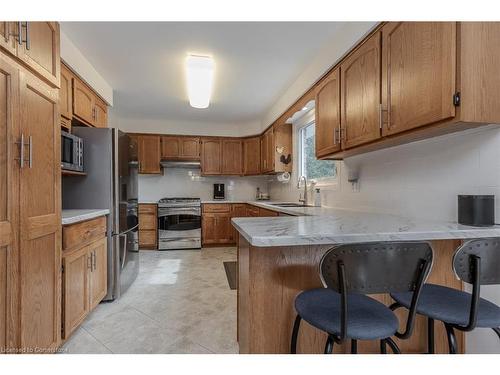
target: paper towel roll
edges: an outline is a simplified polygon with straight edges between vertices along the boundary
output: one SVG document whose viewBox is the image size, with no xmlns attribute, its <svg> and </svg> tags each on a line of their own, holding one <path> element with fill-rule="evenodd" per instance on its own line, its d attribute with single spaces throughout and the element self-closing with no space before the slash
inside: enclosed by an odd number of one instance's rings
<svg viewBox="0 0 500 375">
<path fill-rule="evenodd" d="M 291 176 L 289 172 L 286 172 L 282 173 L 277 176 L 277 180 L 280 182 L 284 183 L 288 183 L 290 180 Z"/>
</svg>

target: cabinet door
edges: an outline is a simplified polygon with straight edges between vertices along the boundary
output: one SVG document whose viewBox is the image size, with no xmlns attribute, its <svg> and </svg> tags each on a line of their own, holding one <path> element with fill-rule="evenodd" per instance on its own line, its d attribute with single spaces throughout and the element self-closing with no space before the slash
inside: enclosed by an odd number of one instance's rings
<svg viewBox="0 0 500 375">
<path fill-rule="evenodd" d="M 345 60 L 341 65 L 341 127 L 343 132 L 342 147 L 349 148 L 375 140 L 380 138 L 381 116 L 380 80 L 381 68 L 380 64 L 381 50 L 381 36 L 379 32 L 372 36 L 350 55 Z"/>
<path fill-rule="evenodd" d="M 20 171 L 20 305 L 21 347 L 55 348 L 59 345 L 61 328 L 60 316 L 61 302 L 61 214 L 60 135 L 58 97 L 58 89 L 53 89 L 29 73 L 21 70 L 20 79 L 21 132 L 25 137 L 25 142 L 32 143 L 25 146 L 26 153 L 25 158 L 29 160 Z"/>
<path fill-rule="evenodd" d="M 260 140 L 260 146 L 261 162 L 260 169 L 263 174 L 267 171 L 267 148 L 268 150 L 267 144 L 268 136 L 267 138 L 267 133 L 265 133 L 261 135 Z"/>
<path fill-rule="evenodd" d="M 61 75 L 59 97 L 60 107 L 60 111 L 61 115 L 67 119 L 72 120 L 72 114 L 73 97 L 72 86 L 72 74 L 66 66 L 61 65 Z"/>
<path fill-rule="evenodd" d="M 200 138 L 196 137 L 181 137 L 179 141 L 180 143 L 180 158 L 188 160 L 200 160 Z"/>
<path fill-rule="evenodd" d="M 233 235 L 233 228 L 231 224 L 231 213 L 216 213 L 216 225 L 215 230 L 217 239 L 217 243 L 221 244 L 232 243 L 234 242 Z"/>
<path fill-rule="evenodd" d="M 247 217 L 246 216 L 246 204 L 234 204 L 232 205 L 231 218 Z M 235 229 L 233 225 L 231 224 L 232 235 L 233 241 L 234 242 L 238 243 L 239 236 L 239 232 Z"/>
<path fill-rule="evenodd" d="M 97 241 L 89 246 L 89 253 L 91 258 L 91 262 L 89 286 L 89 292 L 90 310 L 94 309 L 102 300 L 107 294 L 107 238 L 102 238 L 101 240 Z"/>
<path fill-rule="evenodd" d="M 106 128 L 107 126 L 107 104 L 99 98 L 95 96 L 94 101 L 94 126 L 97 127 Z"/>
<path fill-rule="evenodd" d="M 340 73 L 338 68 L 328 75 L 327 82 L 320 89 L 316 95 L 315 104 L 315 152 L 317 159 L 341 150 L 340 143 Z"/>
<path fill-rule="evenodd" d="M 207 175 L 221 175 L 221 141 L 218 139 L 203 139 L 202 142 L 202 151 L 201 168 L 202 174 Z"/>
<path fill-rule="evenodd" d="M 202 218 L 202 241 L 203 245 L 208 244 L 215 244 L 217 243 L 216 220 L 217 214 L 213 213 L 203 213 Z"/>
<path fill-rule="evenodd" d="M 243 145 L 243 174 L 248 175 L 256 175 L 260 174 L 261 155 L 260 144 L 260 137 L 252 137 L 244 140 Z"/>
<path fill-rule="evenodd" d="M 56 22 L 23 22 L 22 32 L 23 40 L 27 40 L 23 44 L 18 46 L 18 56 L 31 68 L 42 77 L 56 87 L 60 86 L 60 45 L 59 24 Z"/>
<path fill-rule="evenodd" d="M 76 78 L 73 78 L 73 114 L 85 122 L 91 125 L 94 123 L 94 95 L 92 92 L 83 82 Z"/>
<path fill-rule="evenodd" d="M 138 139 L 139 165 L 139 173 L 144 174 L 161 174 L 161 170 L 160 161 L 161 157 L 160 142 L 160 136 L 154 135 L 140 135 Z"/>
<path fill-rule="evenodd" d="M 179 137 L 171 136 L 162 136 L 161 139 L 161 146 L 162 150 L 161 153 L 161 157 L 164 159 L 178 159 L 180 156 L 180 141 Z"/>
<path fill-rule="evenodd" d="M 18 271 L 17 267 L 19 252 L 19 238 L 18 234 L 19 224 L 19 209 L 16 203 L 19 199 L 19 161 L 14 160 L 19 157 L 19 150 L 15 143 L 19 138 L 19 76 L 17 67 L 10 63 L 0 58 L 0 349 L 10 347 L 17 347 L 18 345 L 15 339 L 17 335 L 17 325 L 14 321 L 17 312 L 11 308 L 17 304 L 16 296 Z"/>
<path fill-rule="evenodd" d="M 455 117 L 455 107 L 453 103 L 453 96 L 456 90 L 456 22 L 392 22 L 385 25 L 382 29 L 382 83 L 384 118 L 383 135 L 390 135 L 450 118 Z"/>
<path fill-rule="evenodd" d="M 0 21 L 0 47 L 2 47 L 15 56 L 16 52 L 16 43 L 17 27 L 16 29 L 17 23 L 11 22 Z"/>
<path fill-rule="evenodd" d="M 89 303 L 89 276 L 92 265 L 92 260 L 88 246 L 85 246 L 63 258 L 64 273 L 63 280 L 63 295 L 64 317 L 64 339 L 67 339 L 71 334 L 81 323 L 85 318 L 90 310 Z"/>
<path fill-rule="evenodd" d="M 242 174 L 242 144 L 241 140 L 226 140 L 228 139 L 222 141 L 222 174 L 227 175 L 238 175 Z"/>
<path fill-rule="evenodd" d="M 272 127 L 266 131 L 262 136 L 261 143 L 261 171 L 265 173 L 274 172 L 274 163 L 275 163 L 274 159 L 275 155 L 274 148 L 274 136 L 273 129 Z"/>
</svg>

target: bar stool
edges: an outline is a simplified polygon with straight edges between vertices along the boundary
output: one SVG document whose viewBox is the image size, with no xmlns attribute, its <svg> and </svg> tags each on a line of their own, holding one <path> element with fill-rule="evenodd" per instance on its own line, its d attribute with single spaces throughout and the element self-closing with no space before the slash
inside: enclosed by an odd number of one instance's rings
<svg viewBox="0 0 500 375">
<path fill-rule="evenodd" d="M 457 354 L 457 344 L 454 330 L 471 331 L 477 327 L 490 328 L 500 337 L 500 307 L 487 300 L 480 298 L 480 285 L 487 285 L 500 284 L 500 238 L 491 238 L 489 239 L 477 239 L 466 242 L 455 251 L 452 263 L 453 269 L 457 277 L 461 280 L 472 285 L 472 294 L 444 286 L 429 284 L 423 286 L 417 307 L 417 313 L 426 317 L 428 321 L 428 353 L 434 353 L 434 320 L 442 321 L 446 329 L 450 354 Z M 396 301 L 390 308 L 394 310 L 400 307 L 411 308 L 412 292 L 397 292 L 390 295 Z"/>
<path fill-rule="evenodd" d="M 416 307 L 422 287 L 431 267 L 433 256 L 432 248 L 425 242 L 388 242 L 386 243 L 365 243 L 336 246 L 326 252 L 320 261 L 319 272 L 324 287 L 301 292 L 295 299 L 295 309 L 297 313 L 292 333 L 291 344 L 291 354 L 296 353 L 297 339 L 302 319 L 328 334 L 324 351 L 325 355 L 332 353 L 334 344 L 341 344 L 347 339 L 351 339 L 351 353 L 357 353 L 357 340 L 380 340 L 381 353 L 386 353 L 386 345 L 389 345 L 394 353 L 400 353 L 399 349 L 391 337 L 396 333 L 399 325 L 397 317 L 388 307 L 366 295 L 371 294 L 414 291 L 403 337 L 409 337 L 413 329 L 416 313 Z"/>
</svg>

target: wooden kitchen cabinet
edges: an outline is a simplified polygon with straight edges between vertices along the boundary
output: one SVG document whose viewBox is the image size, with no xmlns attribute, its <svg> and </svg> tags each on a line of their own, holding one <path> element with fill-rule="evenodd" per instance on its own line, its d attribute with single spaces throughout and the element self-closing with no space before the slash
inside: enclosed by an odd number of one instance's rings
<svg viewBox="0 0 500 375">
<path fill-rule="evenodd" d="M 92 310 L 100 303 L 107 293 L 107 239 L 105 231 L 94 237 L 92 242 L 82 241 L 80 244 L 76 243 L 71 243 L 71 247 L 64 250 L 63 255 L 63 291 L 62 306 L 64 319 L 62 329 L 63 335 L 63 339 L 67 339 L 78 327 Z M 63 227 L 63 237 L 72 237 L 72 233 L 84 232 L 87 221 L 74 224 Z M 97 219 L 92 220 L 95 224 Z M 106 219 L 102 217 L 98 219 Z"/>
<path fill-rule="evenodd" d="M 377 32 L 370 37 L 340 64 L 341 78 L 341 112 L 342 148 L 350 148 L 381 138 L 381 77 L 381 33 Z"/>
<path fill-rule="evenodd" d="M 162 150 L 161 155 L 162 159 L 167 160 L 181 160 L 194 161 L 200 159 L 200 137 L 170 136 L 161 136 L 161 142 Z"/>
<path fill-rule="evenodd" d="M 243 155 L 242 141 L 239 139 L 223 139 L 221 147 L 222 148 L 221 173 L 224 175 L 241 175 L 242 173 L 243 162 L 242 159 Z"/>
<path fill-rule="evenodd" d="M 16 53 L 16 44 L 17 40 L 14 33 L 16 28 L 17 22 L 10 22 L 0 21 L 0 47 L 8 51 L 10 54 L 15 55 Z"/>
<path fill-rule="evenodd" d="M 73 114 L 78 118 L 84 122 L 90 125 L 94 122 L 94 95 L 89 87 L 83 83 L 79 78 L 73 77 Z"/>
<path fill-rule="evenodd" d="M 203 204 L 202 209 L 202 245 L 220 245 L 231 244 L 235 242 L 234 233 L 231 223 L 232 211 L 232 205 L 227 203 L 222 204 Z"/>
<path fill-rule="evenodd" d="M 261 137 L 261 173 L 269 173 L 273 171 L 274 167 L 274 142 L 273 127 L 271 126 Z"/>
<path fill-rule="evenodd" d="M 453 102 L 453 97 L 456 91 L 456 64 L 457 22 L 389 22 L 381 28 L 382 36 L 382 108 L 384 112 L 384 122 L 381 133 L 385 136 L 390 135 L 451 118 L 455 116 L 455 106 Z"/>
<path fill-rule="evenodd" d="M 63 64 L 61 64 L 60 82 L 59 99 L 61 119 L 61 127 L 64 127 L 67 131 L 71 131 L 71 120 L 73 116 L 73 101 L 72 78 L 72 74 L 68 68 Z"/>
<path fill-rule="evenodd" d="M 272 217 L 279 216 L 279 213 L 275 211 L 259 207 L 258 210 L 258 216 L 261 217 Z"/>
<path fill-rule="evenodd" d="M 331 154 L 340 150 L 341 148 L 340 136 L 341 132 L 340 112 L 341 108 L 340 93 L 340 69 L 338 68 L 328 74 L 326 81 L 318 91 L 315 100 L 315 154 L 318 159 Z"/>
<path fill-rule="evenodd" d="M 145 249 L 152 250 L 157 249 L 158 231 L 158 220 L 157 211 L 158 209 L 156 204 L 149 204 L 139 203 L 139 249 Z"/>
<path fill-rule="evenodd" d="M 89 279 L 89 292 L 90 310 L 93 310 L 103 299 L 107 293 L 107 238 L 103 238 L 89 246 L 89 251 L 91 255 L 91 271 Z"/>
<path fill-rule="evenodd" d="M 221 164 L 222 149 L 221 140 L 217 138 L 202 138 L 201 145 L 201 171 L 202 175 L 220 175 L 222 171 L 222 162 Z"/>
<path fill-rule="evenodd" d="M 162 170 L 160 164 L 161 155 L 160 136 L 156 135 L 146 135 L 142 134 L 137 136 L 138 153 L 139 169 L 139 174 L 161 174 Z"/>
<path fill-rule="evenodd" d="M 94 120 L 93 125 L 96 127 L 106 128 L 107 126 L 107 105 L 103 100 L 98 97 L 94 95 Z"/>
<path fill-rule="evenodd" d="M 250 138 L 243 139 L 243 175 L 256 175 L 260 174 L 261 170 L 261 156 L 260 141 L 260 137 L 254 137 Z"/>
<path fill-rule="evenodd" d="M 259 208 L 255 206 L 251 205 L 247 205 L 246 210 L 246 216 L 249 217 L 259 217 L 260 215 Z"/>
</svg>

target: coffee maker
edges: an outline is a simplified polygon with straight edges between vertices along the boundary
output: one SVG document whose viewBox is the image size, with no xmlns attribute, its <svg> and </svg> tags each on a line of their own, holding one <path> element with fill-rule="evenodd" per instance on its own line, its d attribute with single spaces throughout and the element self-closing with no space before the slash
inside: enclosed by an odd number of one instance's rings
<svg viewBox="0 0 500 375">
<path fill-rule="evenodd" d="M 224 200 L 225 198 L 225 188 L 224 184 L 219 183 L 215 183 L 217 184 L 214 184 L 214 190 L 213 199 L 216 200 Z"/>
</svg>

